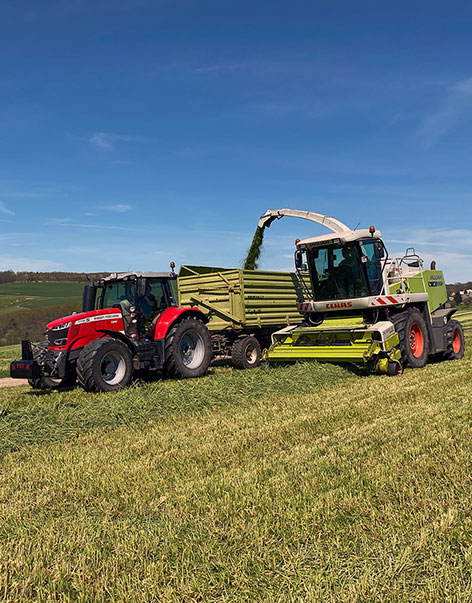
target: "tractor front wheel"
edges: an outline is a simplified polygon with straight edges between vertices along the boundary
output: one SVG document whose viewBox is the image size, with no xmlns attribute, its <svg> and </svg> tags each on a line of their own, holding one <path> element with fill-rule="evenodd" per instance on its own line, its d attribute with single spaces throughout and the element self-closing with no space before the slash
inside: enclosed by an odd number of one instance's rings
<svg viewBox="0 0 472 603">
<path fill-rule="evenodd" d="M 402 355 L 402 362 L 403 366 L 408 366 L 412 368 L 421 368 L 425 366 L 428 360 L 429 348 L 429 342 L 428 333 L 425 321 L 421 313 L 417 310 L 412 308 L 393 317 L 392 319 L 399 337 L 400 348 Z"/>
<path fill-rule="evenodd" d="M 167 377 L 180 379 L 185 378 L 195 378 L 203 376 L 207 371 L 212 358 L 212 347 L 210 334 L 204 323 L 196 317 L 189 317 L 184 319 L 172 326 L 167 335 L 165 341 L 165 355 L 164 372 Z"/>
<path fill-rule="evenodd" d="M 462 326 L 460 322 L 456 320 L 450 320 L 447 325 L 447 350 L 444 355 L 444 358 L 450 360 L 460 359 L 464 356 L 465 346 L 464 334 Z"/>
<path fill-rule="evenodd" d="M 89 392 L 107 392 L 121 390 L 130 383 L 133 373 L 132 355 L 128 347 L 123 342 L 110 338 L 102 338 L 94 341 L 85 346 L 81 351 L 77 363 L 77 373 L 78 381 L 82 388 Z"/>
</svg>

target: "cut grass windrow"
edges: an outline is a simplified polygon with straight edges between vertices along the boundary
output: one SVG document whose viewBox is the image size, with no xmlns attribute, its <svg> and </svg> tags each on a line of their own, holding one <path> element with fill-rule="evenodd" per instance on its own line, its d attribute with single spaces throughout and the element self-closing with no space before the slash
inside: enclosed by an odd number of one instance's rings
<svg viewBox="0 0 472 603">
<path fill-rule="evenodd" d="M 307 364 L 288 367 L 285 371 L 268 368 L 256 371 L 242 371 L 236 372 L 231 369 L 218 369 L 200 380 L 169 381 L 141 384 L 116 393 L 88 394 L 79 388 L 69 391 L 35 392 L 26 387 L 0 389 L 0 458 L 9 452 L 19 450 L 30 445 L 72 439 L 95 428 L 110 429 L 123 424 L 137 424 L 171 414 L 177 416 L 214 409 L 221 406 L 237 406 L 266 397 L 294 393 L 298 395 L 318 387 L 329 387 L 338 380 L 354 378 L 348 370 L 332 365 Z"/>
</svg>

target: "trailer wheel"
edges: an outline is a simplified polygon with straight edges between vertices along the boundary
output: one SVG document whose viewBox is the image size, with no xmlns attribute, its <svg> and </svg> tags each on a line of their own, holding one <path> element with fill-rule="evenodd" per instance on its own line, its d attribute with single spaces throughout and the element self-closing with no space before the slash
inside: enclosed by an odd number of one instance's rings
<svg viewBox="0 0 472 603">
<path fill-rule="evenodd" d="M 253 336 L 247 336 L 234 342 L 232 346 L 231 354 L 233 366 L 237 369 L 251 369 L 260 366 L 262 353 L 261 352 L 261 347 L 258 340 Z"/>
<path fill-rule="evenodd" d="M 62 379 L 58 379 L 44 376 L 40 378 L 28 380 L 28 384 L 34 389 L 44 390 L 49 389 L 56 389 L 68 387 L 71 387 L 75 384 L 76 376 L 74 369 L 70 369 L 67 375 Z M 33 347 L 32 351 L 34 360 L 41 364 L 44 360 L 48 349 L 48 341 L 43 341 Z"/>
<path fill-rule="evenodd" d="M 167 377 L 172 378 L 195 378 L 203 376 L 207 371 L 212 358 L 212 346 L 210 334 L 204 323 L 199 319 L 193 316 L 184 319 L 172 326 L 167 335 L 165 341 L 165 355 L 164 372 Z"/>
<path fill-rule="evenodd" d="M 462 358 L 464 356 L 465 344 L 463 328 L 460 322 L 456 320 L 450 320 L 447 325 L 447 346 L 446 351 L 444 354 L 444 359 L 453 360 Z"/>
<path fill-rule="evenodd" d="M 133 372 L 132 356 L 128 347 L 120 341 L 110 338 L 102 338 L 94 341 L 85 346 L 81 351 L 77 363 L 77 375 L 79 383 L 83 389 L 89 392 L 106 392 L 119 390 L 127 386 L 131 380 Z"/>
<path fill-rule="evenodd" d="M 417 310 L 413 308 L 392 317 L 392 321 L 394 324 L 399 337 L 400 348 L 402 355 L 402 362 L 403 366 L 408 366 L 412 368 L 421 368 L 425 366 L 428 360 L 429 346 L 429 341 L 427 329 L 425 321 L 421 313 Z"/>
</svg>

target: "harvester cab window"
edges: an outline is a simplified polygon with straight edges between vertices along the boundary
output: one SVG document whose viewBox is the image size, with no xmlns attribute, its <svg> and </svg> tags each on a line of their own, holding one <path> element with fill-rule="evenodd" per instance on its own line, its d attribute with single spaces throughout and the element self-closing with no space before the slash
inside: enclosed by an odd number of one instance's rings
<svg viewBox="0 0 472 603">
<path fill-rule="evenodd" d="M 368 296 L 368 290 L 364 272 L 362 268 L 358 244 L 350 243 L 343 246 L 330 246 L 314 249 L 311 253 L 313 270 L 313 283 L 317 300 L 344 299 Z"/>
<path fill-rule="evenodd" d="M 361 241 L 360 243 L 362 258 L 366 270 L 370 288 L 372 295 L 380 294 L 383 286 L 382 271 L 382 263 L 379 251 L 379 241 L 375 240 L 369 240 L 365 241 Z"/>
</svg>

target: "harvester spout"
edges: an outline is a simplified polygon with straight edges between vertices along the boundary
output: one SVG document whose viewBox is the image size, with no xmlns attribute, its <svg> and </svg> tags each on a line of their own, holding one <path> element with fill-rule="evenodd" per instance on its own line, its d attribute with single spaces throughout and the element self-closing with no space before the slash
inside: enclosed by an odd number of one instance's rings
<svg viewBox="0 0 472 603">
<path fill-rule="evenodd" d="M 258 224 L 259 228 L 269 227 L 272 222 L 285 216 L 296 217 L 316 222 L 325 226 L 336 233 L 341 233 L 352 230 L 348 226 L 336 219 L 330 216 L 328 216 L 311 211 L 285 209 L 269 209 L 261 216 Z"/>
</svg>

